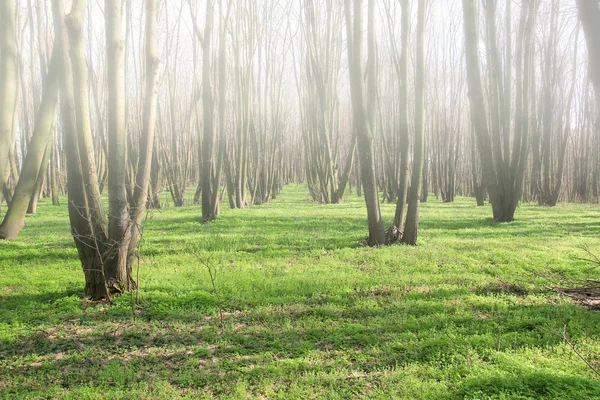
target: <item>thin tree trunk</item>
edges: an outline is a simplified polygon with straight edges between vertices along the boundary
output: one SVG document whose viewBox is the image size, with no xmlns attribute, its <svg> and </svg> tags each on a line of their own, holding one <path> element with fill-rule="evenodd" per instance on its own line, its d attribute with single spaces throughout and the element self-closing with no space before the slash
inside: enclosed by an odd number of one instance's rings
<svg viewBox="0 0 600 400">
<path fill-rule="evenodd" d="M 51 191 L 52 199 L 52 203 L 55 207 L 60 205 L 60 198 L 58 176 L 58 158 L 56 146 L 56 128 L 54 137 L 55 136 L 50 144 L 51 148 L 51 156 L 50 177 Z"/>
<path fill-rule="evenodd" d="M 600 130 L 600 42 L 598 39 L 600 36 L 600 9 L 596 0 L 576 0 L 580 18 L 586 38 L 589 62 L 588 69 L 588 74 L 594 88 L 596 96 L 596 104 L 597 110 L 596 114 L 597 120 L 594 125 L 598 133 Z M 594 188 L 597 188 L 597 179 L 594 179 Z M 596 170 L 596 175 L 598 171 Z"/>
<path fill-rule="evenodd" d="M 55 125 L 58 88 L 58 72 L 59 54 L 55 51 L 52 58 L 47 76 L 45 77 L 42 92 L 42 98 L 37 112 L 33 135 L 29 144 L 27 153 L 15 192 L 9 208 L 0 227 L 0 239 L 15 239 L 23 227 L 30 200 L 38 189 L 39 174 L 44 175 L 44 160 L 48 151 L 48 147 L 52 145 L 53 130 Z"/>
<path fill-rule="evenodd" d="M 42 194 L 43 185 L 46 178 L 46 171 L 47 171 L 50 158 L 50 143 L 48 143 L 44 152 L 42 160 L 39 166 L 34 189 L 29 201 L 28 207 L 26 213 L 32 215 L 37 213 L 37 206 L 39 199 Z M 52 134 L 52 127 L 51 129 L 50 137 Z M 55 126 L 55 120 L 52 125 Z"/>
<path fill-rule="evenodd" d="M 411 180 L 411 185 L 408 198 L 408 208 L 405 228 L 402 237 L 401 242 L 409 245 L 417 245 L 420 206 L 422 191 L 422 183 L 425 158 L 425 66 L 425 32 L 427 0 L 419 0 L 417 24 L 416 65 L 415 117 L 415 138 L 414 145 L 413 166 Z"/>
<path fill-rule="evenodd" d="M 17 107 L 16 101 L 17 95 L 17 83 L 18 81 L 17 62 L 16 27 L 15 18 L 15 1 L 9 0 L 0 0 L 0 185 L 4 185 L 7 170 L 9 167 L 9 151 L 13 129 L 14 118 Z"/>
<path fill-rule="evenodd" d="M 409 0 L 402 0 L 402 32 L 401 43 L 402 51 L 398 70 L 401 88 L 400 89 L 400 121 L 399 132 L 400 138 L 399 142 L 400 146 L 400 180 L 394 222 L 394 226 L 397 230 L 399 238 L 401 237 L 404 227 L 407 197 L 409 180 L 408 181 L 409 167 L 408 156 L 409 152 L 408 113 L 408 51 L 410 31 L 410 4 Z"/>
<path fill-rule="evenodd" d="M 157 15 L 158 0 L 146 0 L 145 52 L 146 62 L 146 69 L 144 109 L 142 135 L 140 139 L 140 147 L 138 169 L 136 176 L 133 199 L 130 209 L 130 216 L 132 225 L 131 236 L 128 244 L 127 265 L 127 271 L 131 273 L 135 259 L 138 238 L 143 229 L 142 224 L 148 201 L 151 197 L 149 191 L 152 171 L 154 167 L 153 162 L 153 156 L 157 118 L 157 107 L 159 74 L 159 60 L 157 54 Z"/>
<path fill-rule="evenodd" d="M 127 173 L 127 145 L 125 75 L 125 47 L 123 35 L 121 30 L 122 20 L 122 0 L 105 0 L 105 14 L 108 97 L 107 106 L 108 122 L 107 126 L 108 148 L 108 195 L 109 199 L 108 236 L 110 245 L 106 261 L 106 277 L 111 289 L 121 293 L 133 289 L 135 285 L 130 271 L 127 267 L 127 256 L 131 232 L 129 220 L 128 203 L 126 188 L 128 178 Z"/>
</svg>

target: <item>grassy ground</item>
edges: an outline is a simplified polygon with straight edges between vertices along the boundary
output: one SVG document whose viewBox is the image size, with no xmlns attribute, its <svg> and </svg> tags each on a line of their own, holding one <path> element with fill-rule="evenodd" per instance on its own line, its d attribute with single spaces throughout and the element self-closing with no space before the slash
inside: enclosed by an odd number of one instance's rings
<svg viewBox="0 0 600 400">
<path fill-rule="evenodd" d="M 420 247 L 395 246 L 373 249 L 359 246 L 367 231 L 363 201 L 351 194 L 344 205 L 313 206 L 304 187 L 290 186 L 274 203 L 246 210 L 225 210 L 216 223 L 201 226 L 198 207 L 155 211 L 146 233 L 140 277 L 142 305 L 133 312 L 129 296 L 118 298 L 113 305 L 91 306 L 81 302 L 83 277 L 69 233 L 66 207 L 55 208 L 45 202 L 39 206 L 39 215 L 29 217 L 19 241 L 0 243 L 0 395 L 9 398 L 271 398 L 294 399 L 327 398 L 482 399 L 600 399 L 600 381 L 562 338 L 563 327 L 579 352 L 593 365 L 600 368 L 600 315 L 545 291 L 546 276 L 560 272 L 576 278 L 599 275 L 597 269 L 576 257 L 584 256 L 581 245 L 600 255 L 600 214 L 597 206 L 564 205 L 551 209 L 529 206 L 519 208 L 516 223 L 499 225 L 490 221 L 490 208 L 476 208 L 472 199 L 459 199 L 454 205 L 432 200 L 422 206 Z M 207 265 L 216 272 L 216 294 L 212 291 Z M 394 206 L 382 207 L 386 221 L 391 221 Z"/>
</svg>

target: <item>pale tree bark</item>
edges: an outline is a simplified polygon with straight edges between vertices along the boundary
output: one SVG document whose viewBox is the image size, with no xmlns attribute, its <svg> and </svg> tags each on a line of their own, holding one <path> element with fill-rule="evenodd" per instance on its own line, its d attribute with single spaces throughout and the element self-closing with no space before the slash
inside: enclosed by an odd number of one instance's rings
<svg viewBox="0 0 600 400">
<path fill-rule="evenodd" d="M 541 152 L 542 156 L 540 180 L 539 186 L 540 190 L 538 202 L 542 205 L 552 205 L 551 200 L 553 188 L 553 166 L 552 153 L 553 133 L 556 128 L 553 116 L 554 107 L 558 74 L 556 72 L 556 60 L 557 56 L 555 50 L 557 43 L 558 15 L 557 11 L 558 3 L 554 0 L 552 10 L 550 17 L 550 32 L 548 40 L 543 49 L 544 62 L 542 64 L 542 92 L 543 96 L 542 105 L 542 129 Z"/>
<path fill-rule="evenodd" d="M 58 157 L 56 145 L 57 136 L 55 131 L 55 136 L 50 144 L 51 148 L 50 171 L 50 181 L 51 189 L 52 203 L 55 207 L 60 205 L 60 196 L 59 181 L 58 173 L 59 175 L 58 166 Z"/>
<path fill-rule="evenodd" d="M 230 203 L 236 208 L 243 208 L 249 205 L 248 190 L 250 168 L 249 164 L 250 134 L 255 128 L 253 106 L 255 100 L 254 91 L 254 71 L 258 37 L 256 8 L 257 4 L 253 1 L 235 1 L 238 20 L 232 26 L 232 48 L 234 63 L 234 72 L 233 77 L 235 98 L 234 105 L 234 113 L 235 134 L 229 150 L 233 153 L 232 160 L 226 159 L 227 184 Z"/>
<path fill-rule="evenodd" d="M 106 52 L 108 93 L 107 109 L 108 121 L 107 127 L 108 147 L 108 189 L 109 205 L 108 228 L 109 247 L 106 262 L 106 274 L 110 287 L 120 292 L 130 291 L 135 286 L 131 273 L 127 266 L 127 256 L 129 241 L 131 237 L 126 186 L 128 178 L 127 171 L 127 144 L 125 74 L 125 45 L 121 27 L 122 23 L 122 0 L 106 0 L 104 9 L 105 19 Z"/>
<path fill-rule="evenodd" d="M 206 0 L 205 22 L 204 31 L 202 32 L 197 24 L 196 17 L 191 2 L 188 0 L 188 4 L 196 37 L 201 44 L 202 52 L 202 91 L 201 95 L 203 110 L 203 132 L 199 140 L 199 144 L 200 170 L 199 168 L 200 182 L 196 196 L 197 198 L 200 193 L 202 208 L 202 222 L 208 222 L 213 221 L 216 217 L 218 209 L 218 205 L 212 204 L 213 194 L 213 177 L 216 172 L 217 165 L 214 155 L 215 136 L 214 117 L 214 97 L 211 73 L 212 71 L 212 51 L 214 16 L 215 11 L 213 0 Z"/>
<path fill-rule="evenodd" d="M 291 12 L 293 5 L 289 2 L 284 5 L 278 0 L 268 0 L 260 3 L 257 12 L 257 26 L 259 30 L 258 38 L 257 65 L 254 81 L 254 89 L 256 96 L 253 113 L 253 136 L 250 163 L 252 167 L 249 173 L 249 183 L 251 198 L 251 204 L 258 205 L 268 202 L 279 192 L 279 187 L 276 183 L 278 171 L 277 165 L 281 163 L 283 128 L 284 130 L 283 107 L 283 84 L 286 80 L 285 71 L 288 57 L 289 35 L 283 35 L 281 30 L 285 26 L 285 19 Z"/>
<path fill-rule="evenodd" d="M 572 135 L 571 130 L 571 116 L 574 110 L 572 108 L 577 83 L 578 61 L 577 57 L 578 53 L 580 24 L 575 25 L 573 35 L 574 41 L 567 42 L 573 49 L 571 64 L 565 62 L 568 48 L 563 47 L 561 38 L 565 29 L 564 19 L 560 18 L 561 13 L 559 1 L 555 0 L 551 4 L 549 16 L 550 21 L 546 26 L 547 36 L 542 48 L 542 55 L 543 59 L 542 68 L 543 83 L 542 90 L 543 95 L 542 106 L 542 153 L 541 178 L 539 200 L 540 205 L 549 206 L 555 206 L 558 202 L 562 187 L 566 156 Z M 582 158 L 576 161 L 582 164 L 586 161 Z M 566 83 L 570 79 L 570 89 L 567 89 Z M 571 69 L 570 74 L 566 67 L 570 65 Z"/>
<path fill-rule="evenodd" d="M 423 173 L 425 158 L 425 72 L 426 68 L 425 59 L 425 33 L 427 0 L 419 0 L 417 23 L 416 59 L 415 102 L 415 127 L 413 163 L 410 189 L 408 197 L 408 207 L 404 232 L 403 231 L 401 242 L 410 245 L 417 245 L 419 217 L 421 197 Z"/>
<path fill-rule="evenodd" d="M 592 83 L 596 94 L 597 120 L 595 124 L 595 129 L 600 130 L 600 39 L 600 7 L 597 0 L 576 0 L 580 18 L 586 39 L 589 60 L 588 73 L 590 79 Z"/>
<path fill-rule="evenodd" d="M 47 73 L 46 47 L 43 32 L 42 13 L 39 1 L 36 2 L 36 24 L 33 23 L 32 11 L 33 13 L 32 0 L 28 1 L 28 12 L 31 30 L 30 36 L 30 64 L 32 68 L 31 76 L 33 80 L 35 75 L 33 70 L 35 57 L 33 53 L 36 47 L 34 39 L 35 37 L 33 26 L 37 24 L 37 36 L 38 40 L 37 51 L 37 55 L 40 72 L 44 86 Z M 37 214 L 37 205 L 47 180 L 49 181 L 48 168 L 51 158 L 51 153 L 52 133 L 51 135 L 39 165 L 35 186 L 28 205 L 27 214 Z M 44 94 L 42 89 L 41 97 L 34 89 L 32 104 L 36 107 L 31 107 L 37 111 L 32 111 L 31 114 L 36 114 L 41 101 Z M 25 144 L 30 145 L 23 136 L 26 130 L 22 129 L 21 147 L 24 149 Z M 26 105 L 26 92 L 23 88 L 22 104 L 24 109 Z M 22 155 L 25 159 L 26 150 L 22 150 Z M 36 88 L 35 82 L 32 82 L 32 89 Z M 35 125 L 35 121 L 31 123 L 26 125 Z M 31 140 L 33 140 L 33 135 L 31 135 Z M 20 80 L 23 81 L 23 76 Z"/>
<path fill-rule="evenodd" d="M 201 43 L 203 56 L 202 67 L 202 89 L 203 121 L 203 133 L 201 141 L 200 164 L 200 185 L 202 204 L 202 222 L 212 222 L 217 216 L 220 210 L 219 192 L 223 165 L 223 160 L 226 149 L 226 141 L 224 128 L 225 82 L 226 49 L 225 44 L 227 29 L 233 3 L 228 3 L 225 17 L 220 28 L 219 61 L 219 120 L 219 142 L 215 149 L 217 141 L 217 130 L 215 126 L 215 96 L 212 81 L 213 53 L 215 9 L 213 0 L 206 0 L 206 16 L 203 34 L 198 27 L 191 3 L 189 5 L 196 37 Z"/>
<path fill-rule="evenodd" d="M 158 109 L 158 124 L 163 142 L 159 150 L 162 161 L 162 170 L 166 179 L 167 186 L 175 206 L 180 207 L 184 205 L 186 189 L 190 172 L 191 138 L 192 123 L 196 108 L 196 103 L 199 96 L 194 95 L 189 110 L 183 110 L 181 95 L 177 90 L 179 79 L 177 68 L 180 59 L 181 31 L 181 24 L 182 18 L 177 18 L 175 24 L 175 32 L 165 42 L 165 78 L 167 86 L 167 106 Z M 167 30 L 173 29 L 169 23 L 170 7 L 165 7 L 165 25 Z M 181 17 L 186 3 L 182 2 L 177 16 Z"/>
<path fill-rule="evenodd" d="M 360 161 L 361 176 L 367 209 L 367 214 L 369 230 L 369 245 L 376 246 L 386 244 L 386 237 L 380 210 L 374 160 L 372 120 L 369 116 L 363 78 L 363 61 L 362 56 L 363 34 L 363 0 L 353 0 L 353 8 L 350 0 L 344 0 L 346 22 L 348 59 L 354 124 L 357 131 L 358 146 Z M 375 44 L 373 34 L 374 27 L 369 27 L 369 36 L 368 40 L 369 54 L 373 54 Z M 374 0 L 369 0 L 369 10 L 373 13 Z M 371 59 L 369 63 L 369 68 L 375 68 L 375 60 Z M 369 84 L 375 83 L 369 80 Z M 372 18 L 368 19 L 372 22 Z"/>
<path fill-rule="evenodd" d="M 11 140 L 13 132 L 14 119 L 17 106 L 16 102 L 18 77 L 16 33 L 15 12 L 15 0 L 0 0 L 0 187 L 4 186 L 9 166 L 9 150 L 11 147 Z"/>
<path fill-rule="evenodd" d="M 408 158 L 409 150 L 408 103 L 408 74 L 410 25 L 410 4 L 409 0 L 401 0 L 402 9 L 401 30 L 401 53 L 398 58 L 396 47 L 394 46 L 394 65 L 399 78 L 400 91 L 399 102 L 399 129 L 400 161 L 400 167 L 399 184 L 394 221 L 395 237 L 399 239 L 401 236 L 404 228 L 408 187 L 409 162 Z M 388 27 L 391 35 L 392 27 L 388 11 Z M 392 44 L 394 45 L 394 40 L 392 37 Z"/>
<path fill-rule="evenodd" d="M 109 299 L 112 295 L 136 288 L 131 272 L 137 236 L 131 236 L 132 225 L 139 226 L 148 196 L 154 133 L 156 122 L 157 69 L 156 46 L 156 0 L 148 0 L 147 40 L 149 44 L 147 51 L 146 101 L 144 115 L 144 129 L 135 187 L 132 199 L 131 216 L 128 209 L 126 187 L 128 180 L 127 169 L 126 126 L 125 122 L 124 45 L 120 31 L 121 25 L 121 2 L 106 0 L 105 12 L 108 70 L 108 142 L 110 158 L 109 169 L 109 209 L 108 230 L 99 193 L 91 131 L 87 83 L 87 71 L 82 34 L 85 4 L 84 0 L 75 0 L 70 14 L 63 23 L 63 0 L 53 0 L 53 11 L 56 35 L 55 44 L 60 55 L 60 87 L 62 126 L 65 151 L 69 155 L 67 172 L 68 176 L 69 212 L 73 236 L 78 249 L 86 280 L 85 296 L 95 300 Z M 66 34 L 66 24 L 69 30 L 69 41 Z M 69 47 L 71 58 L 66 56 Z"/>
<path fill-rule="evenodd" d="M 105 281 L 103 260 L 101 254 L 105 251 L 106 233 L 101 222 L 92 218 L 89 207 L 80 152 L 78 143 L 86 133 L 78 130 L 76 104 L 71 63 L 68 55 L 70 46 L 65 21 L 64 5 L 63 0 L 52 0 L 52 9 L 55 33 L 55 42 L 56 50 L 60 56 L 59 77 L 60 85 L 61 125 L 63 133 L 63 143 L 66 154 L 69 154 L 67 165 L 67 179 L 69 215 L 72 233 L 83 269 L 85 280 L 85 296 L 93 300 L 100 300 L 108 298 L 110 294 Z"/>
<path fill-rule="evenodd" d="M 494 219 L 499 222 L 513 222 L 516 208 L 522 193 L 523 179 L 527 158 L 528 129 L 516 130 L 511 137 L 511 114 L 506 108 L 510 106 L 512 82 L 506 82 L 510 77 L 509 72 L 503 73 L 496 37 L 496 10 L 497 0 L 487 0 L 484 3 L 486 27 L 487 68 L 489 85 L 487 102 L 484 94 L 480 68 L 479 51 L 479 37 L 477 25 L 477 14 L 475 10 L 475 0 L 463 0 L 463 9 L 465 36 L 465 50 L 471 117 L 482 166 L 483 180 L 487 186 Z M 531 38 L 538 4 L 537 0 L 523 1 L 522 6 L 528 8 L 528 20 L 525 37 Z M 525 54 L 531 50 L 531 39 L 526 39 L 528 45 L 523 47 Z M 512 68 L 512 56 L 506 58 L 505 68 Z M 531 107 L 528 101 L 522 101 L 524 112 Z M 512 32 L 507 22 L 507 36 Z M 529 86 L 524 86 L 525 90 L 530 90 Z M 530 123 L 524 119 L 523 124 Z M 487 103 L 489 110 L 485 109 Z M 511 12 L 507 11 L 509 17 Z"/>
<path fill-rule="evenodd" d="M 340 129 L 340 99 L 338 98 L 341 61 L 343 50 L 341 46 L 342 36 L 339 32 L 344 20 L 343 13 L 332 0 L 321 2 L 308 0 L 303 2 L 302 25 L 306 49 L 304 57 L 300 62 L 304 72 L 297 86 L 300 99 L 302 131 L 305 145 L 307 177 L 311 195 L 314 201 L 322 203 L 338 203 L 342 201 L 349 174 L 354 160 L 355 136 L 352 131 L 343 169 L 339 168 L 339 156 L 336 141 L 339 145 Z"/>
<path fill-rule="evenodd" d="M 27 153 L 15 191 L 9 208 L 0 227 L 0 239 L 15 239 L 23 227 L 30 199 L 35 195 L 36 190 L 39 192 L 38 181 L 45 172 L 43 168 L 45 159 L 52 144 L 53 132 L 55 125 L 58 90 L 58 71 L 59 55 L 55 51 L 52 57 L 47 76 L 45 77 L 42 92 L 42 98 L 37 111 L 33 135 L 29 144 Z"/>
<path fill-rule="evenodd" d="M 90 121 L 88 74 L 85 56 L 85 48 L 83 36 L 84 22 L 85 0 L 73 0 L 71 11 L 65 18 L 69 38 L 70 68 L 72 72 L 72 83 L 75 106 L 77 130 L 79 153 L 85 188 L 91 221 L 97 231 L 106 231 L 106 222 L 98 182 L 95 163 L 95 154 Z"/>
<path fill-rule="evenodd" d="M 213 198 L 212 194 L 213 190 L 212 180 L 216 167 L 216 163 L 214 157 L 215 132 L 214 127 L 214 100 L 213 87 L 211 79 L 212 50 L 214 15 L 214 7 L 213 0 L 206 0 L 206 16 L 204 34 L 202 42 L 202 93 L 203 115 L 203 131 L 201 167 L 202 205 L 202 219 L 205 223 L 216 219 L 217 206 L 211 203 Z"/>
<path fill-rule="evenodd" d="M 56 127 L 55 127 L 53 136 L 49 144 L 50 158 L 49 162 L 50 166 L 48 179 L 50 187 L 50 193 L 52 197 L 52 205 L 56 206 L 60 205 L 59 173 L 58 168 L 58 153 L 56 143 L 58 139 L 58 133 Z M 43 8 L 46 22 L 44 31 L 45 35 L 43 35 L 47 43 L 48 40 L 48 29 L 47 29 L 51 22 L 48 22 L 47 2 L 42 2 L 42 0 L 36 0 L 36 8 L 38 16 L 38 26 L 40 31 L 38 35 L 40 41 L 42 41 L 42 4 L 46 4 Z M 56 55 L 60 60 L 60 53 Z M 56 78 L 58 81 L 58 74 Z M 40 58 L 42 57 L 40 53 Z"/>
<path fill-rule="evenodd" d="M 219 145 L 216 166 L 216 171 L 213 183 L 212 196 L 210 202 L 213 206 L 213 215 L 218 214 L 220 207 L 219 191 L 223 173 L 227 149 L 227 142 L 225 122 L 226 96 L 226 84 L 227 54 L 226 39 L 233 3 L 229 0 L 227 8 L 225 19 L 221 21 L 219 40 L 219 61 L 218 98 L 219 102 L 218 111 Z"/>
<path fill-rule="evenodd" d="M 37 206 L 39 199 L 42 194 L 43 188 L 45 184 L 46 176 L 46 172 L 48 168 L 50 157 L 50 144 L 49 142 L 43 154 L 42 160 L 38 168 L 38 172 L 36 178 L 34 189 L 29 201 L 28 207 L 26 211 L 27 214 L 37 214 Z M 21 171 L 21 175 L 23 171 Z"/>
<path fill-rule="evenodd" d="M 132 203 L 130 209 L 130 216 L 132 225 L 131 235 L 128 245 L 127 271 L 132 271 L 139 237 L 142 232 L 142 225 L 147 205 L 152 196 L 149 192 L 151 175 L 153 168 L 153 156 L 157 118 L 157 109 L 159 74 L 159 61 L 157 53 L 157 28 L 158 0 L 146 0 L 145 45 L 146 68 L 145 73 L 145 92 L 142 133 L 140 140 L 139 160 Z"/>
<path fill-rule="evenodd" d="M 485 100 L 482 83 L 478 50 L 479 44 L 479 37 L 477 27 L 477 21 L 474 0 L 463 0 L 463 8 L 465 37 L 467 76 L 469 91 L 469 98 L 471 106 L 471 117 L 482 165 L 482 169 L 484 182 L 488 185 L 488 189 L 491 201 L 496 201 L 498 196 L 497 179 L 495 174 L 493 160 L 488 156 L 492 154 L 492 148 L 488 126 L 487 113 L 485 107 Z"/>
<path fill-rule="evenodd" d="M 513 168 L 523 168 L 527 164 L 528 150 L 531 133 L 537 134 L 536 124 L 537 124 L 535 89 L 535 67 L 534 63 L 535 55 L 535 37 L 534 33 L 535 19 L 535 12 L 539 4 L 538 0 L 529 0 L 523 3 L 521 13 L 521 21 L 519 31 L 518 53 L 516 58 L 517 62 L 516 68 L 517 72 L 517 76 L 515 124 L 514 130 L 515 140 L 513 140 L 513 164 L 517 156 L 521 157 L 520 163 Z M 533 151 L 532 158 L 532 163 L 535 164 L 536 155 Z M 521 174 L 521 184 L 524 179 L 524 174 Z"/>
</svg>

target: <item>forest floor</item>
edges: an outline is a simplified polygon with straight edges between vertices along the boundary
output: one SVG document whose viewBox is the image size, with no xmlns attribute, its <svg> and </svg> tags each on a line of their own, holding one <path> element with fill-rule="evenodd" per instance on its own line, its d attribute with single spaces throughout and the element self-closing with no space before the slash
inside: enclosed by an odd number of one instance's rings
<svg viewBox="0 0 600 400">
<path fill-rule="evenodd" d="M 549 209 L 527 204 L 518 209 L 515 223 L 497 224 L 490 220 L 490 207 L 476 208 L 472 199 L 460 198 L 452 205 L 432 198 L 422 206 L 419 247 L 393 246 L 373 249 L 360 245 L 366 234 L 364 202 L 351 193 L 342 205 L 312 205 L 305 186 L 288 186 L 275 202 L 243 210 L 225 210 L 214 224 L 200 225 L 199 207 L 165 208 L 153 212 L 145 233 L 139 277 L 141 305 L 133 307 L 129 294 L 116 299 L 113 304 L 93 305 L 82 302 L 83 275 L 69 232 L 67 206 L 53 207 L 43 200 L 37 216 L 30 216 L 19 240 L 0 243 L 0 398 L 62 398 L 83 399 L 268 398 L 295 399 L 326 398 L 473 399 L 600 399 L 600 381 L 578 353 L 593 367 L 600 370 L 600 311 L 581 306 L 546 289 L 558 275 L 579 279 L 600 276 L 600 267 L 579 258 L 600 253 L 600 207 L 568 204 Z M 385 220 L 391 222 L 394 205 L 382 205 Z M 214 291 L 208 270 L 216 274 Z"/>
</svg>

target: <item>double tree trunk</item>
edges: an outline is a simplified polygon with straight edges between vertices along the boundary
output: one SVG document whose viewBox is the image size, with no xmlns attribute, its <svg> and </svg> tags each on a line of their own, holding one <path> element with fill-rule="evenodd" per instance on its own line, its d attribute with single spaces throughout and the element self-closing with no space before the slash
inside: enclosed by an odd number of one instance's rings
<svg viewBox="0 0 600 400">
<path fill-rule="evenodd" d="M 413 164 L 410 189 L 408 199 L 408 208 L 406 220 L 406 225 L 402 237 L 401 242 L 409 245 L 417 245 L 419 216 L 421 198 L 423 185 L 422 184 L 425 156 L 425 116 L 425 31 L 427 0 L 420 0 L 418 9 L 416 55 L 416 81 L 415 104 L 415 135 L 414 145 Z"/>
<path fill-rule="evenodd" d="M 84 136 L 89 133 L 78 129 L 76 102 L 74 86 L 74 76 L 68 51 L 70 46 L 66 26 L 63 0 L 52 0 L 52 8 L 55 31 L 55 45 L 60 57 L 59 77 L 60 85 L 61 124 L 63 133 L 63 144 L 65 151 L 69 156 L 67 163 L 67 182 L 69 215 L 72 233 L 82 265 L 85 278 L 85 296 L 93 300 L 101 300 L 109 297 L 109 291 L 106 284 L 102 254 L 105 250 L 106 240 L 105 224 L 102 219 L 96 218 L 98 214 L 102 215 L 104 210 L 92 210 L 90 205 L 95 204 L 88 199 L 89 192 L 84 177 L 90 177 L 89 170 L 85 175 L 83 158 L 89 154 L 80 154 L 80 147 L 79 142 L 85 142 Z M 78 3 L 74 3 L 72 7 L 76 7 Z M 85 119 L 86 115 L 80 116 Z M 91 136 L 86 139 L 91 140 Z"/>
<path fill-rule="evenodd" d="M 65 152 L 69 155 L 67 166 L 67 179 L 71 228 L 85 275 L 85 296 L 93 300 L 109 299 L 111 295 L 136 288 L 131 273 L 139 229 L 148 197 L 148 188 L 151 175 L 156 121 L 156 105 L 158 69 L 156 54 L 156 0 L 147 0 L 146 49 L 146 93 L 143 130 L 136 181 L 130 210 L 126 192 L 128 178 L 127 169 L 124 68 L 124 45 L 121 33 L 121 0 L 106 0 L 105 7 L 109 91 L 108 96 L 108 141 L 110 160 L 109 167 L 109 212 L 108 227 L 101 200 L 97 177 L 89 116 L 87 73 L 82 33 L 85 4 L 84 0 L 73 0 L 71 14 L 64 18 L 63 0 L 52 0 L 55 31 L 55 48 L 59 56 L 59 72 L 62 126 Z"/>
<path fill-rule="evenodd" d="M 199 188 L 202 201 L 202 222 L 209 222 L 215 219 L 219 210 L 219 197 L 214 194 L 218 192 L 220 182 L 216 182 L 217 174 L 220 181 L 220 171 L 222 164 L 220 153 L 216 158 L 214 149 L 216 137 L 214 123 L 214 101 L 213 86 L 211 80 L 213 27 L 214 23 L 214 0 L 206 0 L 206 17 L 203 35 L 198 27 L 191 3 L 188 2 L 196 36 L 201 43 L 203 56 L 202 73 L 203 132 L 200 149 L 200 183 Z M 221 71 L 221 76 L 226 72 Z"/>
<path fill-rule="evenodd" d="M 494 204 L 501 200 L 498 190 L 498 184 L 493 161 L 491 157 L 492 149 L 485 105 L 485 100 L 481 77 L 479 55 L 479 38 L 476 17 L 474 0 L 463 0 L 463 6 L 465 37 L 467 75 L 469 90 L 469 97 L 471 108 L 471 118 L 474 129 L 481 161 L 484 181 L 488 186 L 488 190 L 490 197 L 490 201 Z"/>
<path fill-rule="evenodd" d="M 529 135 L 529 100 L 524 97 L 521 103 L 522 108 L 516 111 L 522 116 L 515 119 L 519 126 L 515 129 L 511 141 L 511 93 L 512 47 L 507 42 L 505 74 L 504 78 L 496 36 L 496 8 L 497 0 L 488 0 L 484 2 L 487 40 L 489 95 L 487 101 L 484 95 L 480 68 L 479 51 L 479 35 L 477 25 L 477 15 L 475 11 L 475 0 L 463 0 L 463 7 L 465 38 L 465 53 L 472 125 L 474 129 L 482 166 L 483 180 L 487 186 L 494 219 L 499 222 L 513 222 L 518 202 L 521 197 L 524 172 L 527 161 L 527 146 Z M 526 60 L 522 66 L 518 60 L 517 69 L 523 69 L 525 76 L 529 79 L 531 72 L 530 65 L 531 59 L 532 35 L 538 4 L 537 0 L 529 0 L 522 3 L 522 12 L 527 12 L 527 25 L 520 34 L 520 40 L 525 40 L 526 44 L 520 50 L 525 54 Z M 506 16 L 507 24 L 507 36 L 511 37 L 510 6 L 507 6 Z M 522 88 L 523 93 L 529 93 L 531 83 L 524 80 Z M 489 110 L 485 110 L 488 103 Z"/>
<path fill-rule="evenodd" d="M 386 239 L 380 210 L 374 161 L 372 119 L 368 113 L 369 109 L 365 96 L 362 59 L 363 31 L 362 12 L 363 4 L 362 0 L 353 0 L 353 20 L 351 14 L 351 0 L 345 0 L 345 12 L 347 32 L 349 70 L 354 124 L 357 134 L 361 175 L 367 211 L 369 231 L 369 242 L 370 246 L 386 245 Z M 368 40 L 369 56 L 374 55 L 375 48 L 373 18 L 369 17 L 369 36 Z M 369 0 L 369 12 L 372 16 L 374 5 L 374 0 Z M 369 65 L 371 69 L 375 69 L 375 60 L 371 59 Z M 369 85 L 375 85 L 374 81 L 369 78 Z"/>
<path fill-rule="evenodd" d="M 46 147 L 40 164 L 38 168 L 38 171 L 33 192 L 30 198 L 27 210 L 26 211 L 27 214 L 37 214 L 37 206 L 38 202 L 43 190 L 46 178 L 46 171 L 47 171 L 50 159 L 50 143 L 48 143 Z M 53 128 L 55 125 L 53 122 L 52 124 Z M 51 131 L 51 137 L 52 135 L 52 129 Z"/>
</svg>

